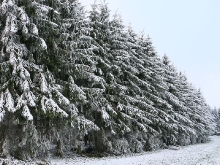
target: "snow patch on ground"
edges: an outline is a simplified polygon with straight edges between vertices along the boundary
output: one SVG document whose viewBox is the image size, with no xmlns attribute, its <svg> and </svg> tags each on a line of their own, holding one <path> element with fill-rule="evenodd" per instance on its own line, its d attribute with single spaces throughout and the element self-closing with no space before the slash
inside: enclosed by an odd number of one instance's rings
<svg viewBox="0 0 220 165">
<path fill-rule="evenodd" d="M 212 140 L 208 143 L 203 144 L 199 144 L 183 147 L 172 147 L 169 149 L 160 150 L 152 152 L 148 152 L 141 154 L 135 154 L 132 156 L 110 157 L 104 158 L 90 158 L 76 157 L 69 159 L 59 160 L 61 159 L 55 159 L 51 160 L 51 164 L 54 165 L 59 165 L 63 164 L 68 165 L 198 165 L 219 165 L 220 163 L 220 136 L 212 136 L 210 139 Z"/>
<path fill-rule="evenodd" d="M 33 162 L 25 162 L 12 159 L 11 158 L 7 159 L 0 159 L 0 165 L 4 161 L 10 165 L 36 165 L 40 164 L 55 165 L 220 165 L 220 136 L 214 136 L 210 137 L 211 141 L 209 143 L 199 144 L 188 146 L 175 148 L 171 147 L 169 149 L 159 150 L 152 152 L 147 152 L 140 154 L 136 154 L 124 156 L 111 157 L 99 158 L 94 158 L 80 157 L 75 155 L 71 158 L 62 159 L 54 158 L 50 160 L 41 160 Z"/>
</svg>

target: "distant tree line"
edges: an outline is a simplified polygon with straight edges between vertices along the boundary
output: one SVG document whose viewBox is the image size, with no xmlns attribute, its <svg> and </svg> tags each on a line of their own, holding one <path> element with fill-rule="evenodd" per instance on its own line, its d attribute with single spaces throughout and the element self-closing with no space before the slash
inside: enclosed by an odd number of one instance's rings
<svg viewBox="0 0 220 165">
<path fill-rule="evenodd" d="M 217 135 L 219 136 L 220 134 L 220 108 L 215 108 L 217 107 L 214 108 L 211 110 L 213 118 L 214 123 L 213 121 L 213 127 L 214 129 L 212 134 Z"/>
</svg>

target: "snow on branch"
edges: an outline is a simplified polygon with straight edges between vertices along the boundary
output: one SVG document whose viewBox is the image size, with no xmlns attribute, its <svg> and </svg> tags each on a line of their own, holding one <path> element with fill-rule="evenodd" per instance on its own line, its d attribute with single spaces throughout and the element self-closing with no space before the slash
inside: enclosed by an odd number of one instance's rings
<svg viewBox="0 0 220 165">
<path fill-rule="evenodd" d="M 95 124 L 91 121 L 87 119 L 82 116 L 79 116 L 77 119 L 77 126 L 78 130 L 79 130 L 85 133 L 85 134 L 89 132 L 87 131 L 93 130 L 97 131 L 101 129 Z M 73 126 L 74 126 L 73 122 L 72 125 Z"/>
<path fill-rule="evenodd" d="M 40 88 L 41 92 L 46 93 L 49 91 L 47 82 L 45 77 L 41 72 L 40 74 Z"/>
<path fill-rule="evenodd" d="M 59 115 L 59 114 L 63 117 L 68 117 L 68 114 L 63 110 L 59 107 L 53 99 L 49 99 L 44 96 L 43 96 L 41 100 L 41 106 L 42 110 L 46 115 L 46 113 L 50 113 L 51 112 L 55 114 L 53 115 Z"/>
<path fill-rule="evenodd" d="M 22 112 L 22 116 L 28 120 L 33 120 L 33 118 L 32 114 L 31 114 L 29 109 L 27 105 L 26 104 L 23 108 Z"/>
<path fill-rule="evenodd" d="M 70 101 L 57 90 L 55 88 L 54 92 L 59 105 L 66 106 L 66 107 L 69 106 L 70 102 Z"/>
<path fill-rule="evenodd" d="M 4 94 L 5 102 L 5 107 L 4 105 L 5 109 L 6 109 L 10 112 L 15 112 L 16 110 L 16 108 L 14 106 L 14 99 L 13 99 L 11 94 L 9 90 L 7 88 Z"/>
<path fill-rule="evenodd" d="M 5 113 L 4 106 L 4 97 L 3 92 L 1 92 L 0 97 L 0 122 L 1 122 L 3 118 Z"/>
</svg>

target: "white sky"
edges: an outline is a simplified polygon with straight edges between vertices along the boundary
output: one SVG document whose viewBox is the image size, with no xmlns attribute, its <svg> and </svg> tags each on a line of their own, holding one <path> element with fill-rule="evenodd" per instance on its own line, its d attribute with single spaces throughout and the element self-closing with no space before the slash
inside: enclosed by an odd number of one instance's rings
<svg viewBox="0 0 220 165">
<path fill-rule="evenodd" d="M 220 0 L 149 0 L 106 0 L 113 15 L 113 13 L 117 10 L 122 16 L 125 25 L 131 24 L 137 34 L 142 31 L 145 30 L 146 35 L 149 34 L 159 55 L 162 56 L 166 53 L 179 71 L 185 72 L 189 82 L 191 82 L 196 88 L 200 88 L 208 104 L 212 107 L 220 107 L 220 73 L 219 75 L 220 67 L 220 20 Z M 89 9 L 94 0 L 78 0 Z"/>
</svg>

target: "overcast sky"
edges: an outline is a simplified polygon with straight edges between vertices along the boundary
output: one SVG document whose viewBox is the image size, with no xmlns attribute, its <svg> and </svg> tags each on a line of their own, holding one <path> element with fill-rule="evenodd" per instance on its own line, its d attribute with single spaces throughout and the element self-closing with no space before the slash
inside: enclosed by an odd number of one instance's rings
<svg viewBox="0 0 220 165">
<path fill-rule="evenodd" d="M 116 10 L 121 14 L 125 26 L 131 24 L 137 34 L 144 30 L 146 35 L 149 34 L 159 55 L 162 56 L 166 53 L 178 70 L 185 73 L 189 82 L 193 84 L 196 88 L 200 88 L 208 104 L 212 107 L 220 107 L 220 30 L 220 0 L 150 0 L 106 0 L 113 15 Z M 94 4 L 94 0 L 79 0 L 82 4 L 86 6 L 86 9 L 90 9 L 90 4 Z"/>
</svg>

